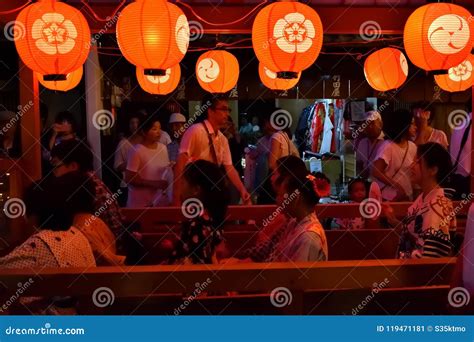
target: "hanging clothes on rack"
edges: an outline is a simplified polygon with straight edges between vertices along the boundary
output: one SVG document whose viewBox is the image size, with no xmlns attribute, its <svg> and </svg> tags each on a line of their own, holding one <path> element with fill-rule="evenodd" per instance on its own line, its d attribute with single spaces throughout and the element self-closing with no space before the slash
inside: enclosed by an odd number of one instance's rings
<svg viewBox="0 0 474 342">
<path fill-rule="evenodd" d="M 312 152 L 318 153 L 321 147 L 322 139 L 322 134 L 324 130 L 324 122 L 326 115 L 326 111 L 324 102 L 318 102 L 314 108 L 311 126 L 310 133 L 310 144 Z"/>
<path fill-rule="evenodd" d="M 311 145 L 308 146 L 308 142 L 310 139 L 310 131 L 312 116 L 314 110 L 315 104 L 313 104 L 305 108 L 304 108 L 299 117 L 298 123 L 295 132 L 295 142 L 298 149 L 301 155 L 305 151 L 309 150 Z"/>
</svg>

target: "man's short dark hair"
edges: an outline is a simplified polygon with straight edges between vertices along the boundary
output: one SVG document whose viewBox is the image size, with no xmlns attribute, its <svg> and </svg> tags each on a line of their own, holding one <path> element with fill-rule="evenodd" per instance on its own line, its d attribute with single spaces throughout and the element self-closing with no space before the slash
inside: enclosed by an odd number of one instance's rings
<svg viewBox="0 0 474 342">
<path fill-rule="evenodd" d="M 61 160 L 63 163 L 68 164 L 75 162 L 79 165 L 80 170 L 84 172 L 91 171 L 93 170 L 93 153 L 87 141 L 85 140 L 72 139 L 64 141 L 53 147 L 51 153 L 51 157 L 55 157 Z"/>
</svg>

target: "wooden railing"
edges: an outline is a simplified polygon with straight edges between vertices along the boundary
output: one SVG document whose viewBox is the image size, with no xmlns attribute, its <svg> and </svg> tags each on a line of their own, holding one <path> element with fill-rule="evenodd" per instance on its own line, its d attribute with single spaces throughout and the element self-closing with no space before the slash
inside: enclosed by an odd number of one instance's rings
<svg viewBox="0 0 474 342">
<path fill-rule="evenodd" d="M 31 284 L 22 295 L 47 297 L 60 296 L 74 296 L 79 298 L 86 311 L 98 311 L 91 303 L 94 292 L 99 288 L 107 288 L 114 298 L 116 303 L 109 308 L 108 313 L 114 313 L 114 305 L 116 309 L 127 307 L 134 313 L 141 313 L 140 309 L 148 300 L 147 308 L 155 313 L 173 313 L 173 309 L 185 299 L 196 290 L 196 286 L 206 284 L 204 290 L 209 296 L 197 298 L 194 305 L 206 303 L 212 309 L 226 303 L 233 306 L 238 311 L 246 308 L 243 313 L 279 312 L 316 314 L 327 310 L 339 313 L 350 313 L 350 308 L 365 299 L 370 293 L 378 302 L 388 295 L 395 306 L 406 304 L 406 300 L 415 300 L 417 296 L 404 298 L 400 293 L 416 293 L 425 300 L 428 307 L 435 301 L 435 297 L 430 298 L 432 303 L 420 293 L 438 293 L 436 299 L 438 308 L 448 287 L 454 267 L 455 258 L 403 260 L 389 260 L 341 261 L 310 263 L 281 263 L 228 265 L 170 266 L 107 267 L 88 269 L 48 269 L 35 272 L 24 270 L 0 270 L 0 281 L 3 285 L 0 290 L 0 296 L 7 298 L 18 289 L 18 284 L 27 282 Z M 275 288 L 284 288 L 290 293 L 292 300 L 282 311 L 271 304 L 269 295 Z M 225 296 L 230 291 L 238 291 L 232 296 Z M 417 302 L 419 311 L 424 308 Z M 319 306 L 326 301 L 325 307 Z M 379 291 L 373 291 L 374 285 Z"/>
</svg>

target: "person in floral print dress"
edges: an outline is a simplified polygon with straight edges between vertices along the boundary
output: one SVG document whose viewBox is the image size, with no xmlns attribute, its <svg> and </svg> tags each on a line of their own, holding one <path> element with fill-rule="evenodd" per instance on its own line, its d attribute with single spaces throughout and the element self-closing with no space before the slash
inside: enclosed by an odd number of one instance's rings
<svg viewBox="0 0 474 342">
<path fill-rule="evenodd" d="M 182 209 L 184 216 L 188 219 L 182 224 L 180 237 L 176 244 L 171 256 L 170 263 L 196 264 L 210 264 L 217 263 L 216 250 L 221 244 L 223 240 L 223 234 L 222 230 L 229 201 L 229 193 L 225 175 L 218 166 L 210 162 L 203 160 L 198 160 L 187 165 L 184 172 L 182 181 L 184 190 L 181 195 L 183 204 Z"/>
</svg>

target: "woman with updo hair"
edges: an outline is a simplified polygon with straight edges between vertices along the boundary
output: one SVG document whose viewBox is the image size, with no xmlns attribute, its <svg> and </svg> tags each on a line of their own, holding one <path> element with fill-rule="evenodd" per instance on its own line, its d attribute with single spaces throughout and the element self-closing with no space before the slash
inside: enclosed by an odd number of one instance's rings
<svg viewBox="0 0 474 342">
<path fill-rule="evenodd" d="M 275 247 L 267 261 L 283 262 L 324 261 L 328 259 L 328 249 L 326 236 L 324 230 L 315 213 L 315 206 L 319 201 L 323 194 L 328 189 L 328 183 L 326 179 L 322 178 L 317 178 L 305 170 L 295 170 L 287 175 L 283 181 L 277 192 L 277 204 L 290 219 L 287 225 L 283 236 Z"/>
</svg>

